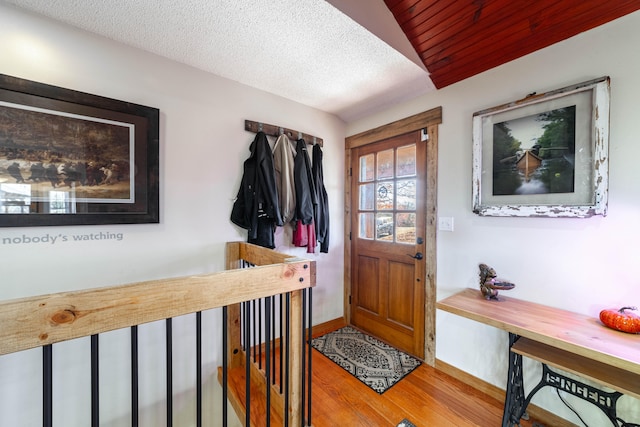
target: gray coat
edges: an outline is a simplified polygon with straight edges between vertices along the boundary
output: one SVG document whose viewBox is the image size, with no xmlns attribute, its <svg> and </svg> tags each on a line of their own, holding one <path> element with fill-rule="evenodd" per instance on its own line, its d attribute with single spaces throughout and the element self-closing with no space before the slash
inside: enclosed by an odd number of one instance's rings
<svg viewBox="0 0 640 427">
<path fill-rule="evenodd" d="M 276 187 L 278 192 L 280 213 L 284 224 L 291 222 L 295 216 L 296 201 L 294 179 L 294 164 L 295 148 L 287 135 L 283 134 L 278 137 L 273 147 L 274 166 L 276 178 Z"/>
</svg>

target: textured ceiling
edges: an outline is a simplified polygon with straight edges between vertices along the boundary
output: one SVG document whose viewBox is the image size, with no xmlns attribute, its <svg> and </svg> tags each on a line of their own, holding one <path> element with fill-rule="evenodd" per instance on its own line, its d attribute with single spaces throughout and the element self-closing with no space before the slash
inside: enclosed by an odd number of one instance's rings
<svg viewBox="0 0 640 427">
<path fill-rule="evenodd" d="M 575 35 L 639 9 L 640 0 L 535 0 L 295 0 L 0 0 L 0 1 L 192 66 L 336 115 L 349 122 L 397 103 L 449 85 Z"/>
<path fill-rule="evenodd" d="M 3 0 L 6 3 L 212 73 L 337 115 L 347 122 L 386 106 L 435 89 L 420 61 L 409 59 L 328 2 L 321 0 L 180 0 Z M 366 25 L 378 25 L 395 28 L 402 35 L 396 22 L 382 0 L 367 0 L 368 9 L 377 13 L 377 19 L 386 20 L 386 24 L 376 24 L 370 19 Z M 405 48 L 417 58 L 405 37 Z"/>
</svg>

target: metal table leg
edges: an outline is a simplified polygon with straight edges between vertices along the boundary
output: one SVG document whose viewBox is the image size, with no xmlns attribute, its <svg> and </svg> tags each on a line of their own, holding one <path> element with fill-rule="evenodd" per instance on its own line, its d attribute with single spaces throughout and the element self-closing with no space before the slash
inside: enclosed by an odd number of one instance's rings
<svg viewBox="0 0 640 427">
<path fill-rule="evenodd" d="M 504 410 L 502 422 L 502 427 L 510 427 L 514 425 L 519 425 L 520 420 L 526 409 L 523 380 L 522 363 L 522 356 L 511 351 L 511 348 L 520 336 L 509 332 L 509 363 Z"/>
</svg>

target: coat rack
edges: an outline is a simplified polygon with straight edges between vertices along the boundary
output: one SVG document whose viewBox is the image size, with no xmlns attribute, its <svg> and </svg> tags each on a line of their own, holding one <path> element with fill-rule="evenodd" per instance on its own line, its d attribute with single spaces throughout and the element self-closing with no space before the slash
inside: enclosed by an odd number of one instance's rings
<svg viewBox="0 0 640 427">
<path fill-rule="evenodd" d="M 291 139 L 302 139 L 309 144 L 316 144 L 323 147 L 323 141 L 321 138 L 294 130 L 260 122 L 245 120 L 245 130 L 254 133 L 261 131 L 268 135 L 276 137 L 280 136 L 282 134 L 286 134 Z"/>
</svg>

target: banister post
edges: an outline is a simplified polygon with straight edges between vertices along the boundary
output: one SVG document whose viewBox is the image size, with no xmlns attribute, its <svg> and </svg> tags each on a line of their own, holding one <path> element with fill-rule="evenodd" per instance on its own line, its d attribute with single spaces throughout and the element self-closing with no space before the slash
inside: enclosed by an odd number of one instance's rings
<svg viewBox="0 0 640 427">
<path fill-rule="evenodd" d="M 291 292 L 291 301 L 290 314 L 291 324 L 289 341 L 290 339 L 290 370 L 291 374 L 289 378 L 290 408 L 288 408 L 289 426 L 297 426 L 301 425 L 302 413 L 301 403 L 302 399 L 302 353 L 301 351 L 303 343 L 302 336 L 302 290 Z"/>
<path fill-rule="evenodd" d="M 241 348 L 241 343 L 240 304 L 228 305 L 227 318 L 227 324 L 222 326 L 228 330 L 227 341 L 227 357 L 229 369 L 244 366 Z M 240 242 L 227 242 L 225 250 L 225 259 L 226 263 L 225 268 L 227 270 L 239 269 L 240 265 Z"/>
</svg>

